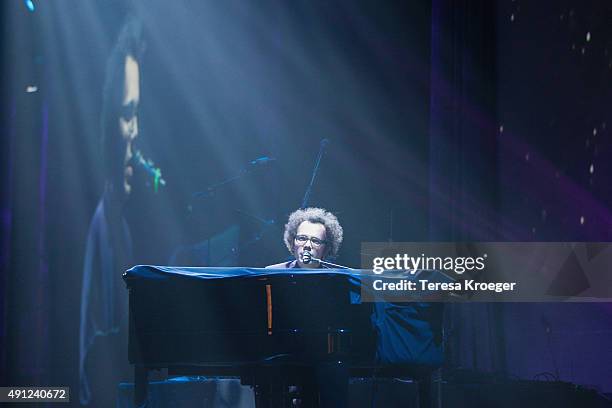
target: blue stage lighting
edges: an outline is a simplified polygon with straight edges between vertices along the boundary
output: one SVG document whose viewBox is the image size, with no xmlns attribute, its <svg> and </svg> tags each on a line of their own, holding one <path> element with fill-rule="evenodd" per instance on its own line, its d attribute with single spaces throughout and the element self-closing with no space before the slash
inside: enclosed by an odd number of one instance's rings
<svg viewBox="0 0 612 408">
<path fill-rule="evenodd" d="M 34 2 L 31 0 L 24 0 L 24 2 L 26 6 L 30 12 L 34 12 L 35 8 Z"/>
</svg>

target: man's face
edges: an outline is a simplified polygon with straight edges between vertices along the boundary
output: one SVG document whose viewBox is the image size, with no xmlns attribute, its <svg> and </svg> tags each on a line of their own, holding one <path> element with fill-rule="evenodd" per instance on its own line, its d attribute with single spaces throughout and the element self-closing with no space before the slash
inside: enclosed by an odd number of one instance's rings
<svg viewBox="0 0 612 408">
<path fill-rule="evenodd" d="M 138 123 L 137 110 L 139 102 L 140 93 L 139 80 L 139 66 L 137 61 L 129 54 L 125 60 L 125 78 L 122 105 L 120 112 L 119 123 L 119 130 L 126 147 L 124 158 L 123 188 L 126 195 L 131 192 L 131 187 L 130 180 L 133 175 L 133 168 L 129 164 L 132 157 L 132 146 L 133 142 L 138 135 Z"/>
<path fill-rule="evenodd" d="M 325 225 L 318 223 L 314 223 L 307 221 L 303 221 L 298 227 L 293 245 L 293 253 L 301 268 L 315 268 L 320 267 L 318 263 L 311 262 L 310 264 L 303 264 L 303 255 L 305 251 L 310 252 L 311 256 L 319 259 L 323 259 L 327 253 L 326 234 Z"/>
</svg>

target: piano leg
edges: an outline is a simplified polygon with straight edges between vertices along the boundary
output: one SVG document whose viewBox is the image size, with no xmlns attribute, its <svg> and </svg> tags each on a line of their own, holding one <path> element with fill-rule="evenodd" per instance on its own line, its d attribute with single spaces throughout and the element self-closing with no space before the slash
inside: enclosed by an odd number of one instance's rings
<svg viewBox="0 0 612 408">
<path fill-rule="evenodd" d="M 259 384 L 253 387 L 254 391 L 255 403 L 256 408 L 266 408 L 270 407 L 270 388 L 266 385 Z"/>
<path fill-rule="evenodd" d="M 436 402 L 439 398 L 440 384 L 442 383 L 439 381 L 434 382 L 434 372 L 429 371 L 416 376 L 417 387 L 418 397 L 418 408 L 431 408 L 438 406 Z"/>
<path fill-rule="evenodd" d="M 253 386 L 256 408 L 292 408 L 296 407 L 305 408 L 348 408 L 348 387 L 350 375 L 347 364 L 338 362 L 324 362 L 311 367 L 302 367 L 289 369 L 278 367 L 267 367 L 249 372 L 243 372 L 241 376 L 242 384 Z M 289 385 L 295 385 L 294 391 L 290 392 Z"/>
<path fill-rule="evenodd" d="M 304 381 L 299 387 L 300 402 L 298 406 L 301 408 L 319 408 L 319 395 L 316 384 L 312 381 Z"/>
<path fill-rule="evenodd" d="M 291 401 L 289 400 L 287 391 L 283 388 L 283 384 L 266 384 L 254 385 L 255 403 L 256 408 L 277 408 L 292 407 Z"/>
<path fill-rule="evenodd" d="M 147 402 L 148 373 L 150 371 L 146 367 L 139 365 L 135 365 L 134 370 L 134 406 L 137 408 L 146 408 Z"/>
<path fill-rule="evenodd" d="M 314 372 L 314 379 L 319 396 L 318 401 L 315 400 L 314 405 L 323 408 L 348 408 L 348 389 L 350 376 L 347 364 L 339 362 L 327 362 L 316 364 Z"/>
</svg>

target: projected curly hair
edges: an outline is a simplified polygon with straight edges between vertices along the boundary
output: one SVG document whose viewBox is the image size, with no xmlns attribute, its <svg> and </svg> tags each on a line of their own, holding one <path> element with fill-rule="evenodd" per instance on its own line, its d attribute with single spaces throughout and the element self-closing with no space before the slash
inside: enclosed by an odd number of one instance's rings
<svg viewBox="0 0 612 408">
<path fill-rule="evenodd" d="M 322 208 L 310 207 L 311 208 L 299 209 L 290 214 L 287 224 L 285 225 L 284 240 L 286 246 L 289 252 L 293 252 L 294 246 L 294 240 L 299 226 L 302 222 L 307 221 L 314 223 L 319 223 L 325 226 L 327 241 L 327 255 L 333 257 L 337 255 L 343 240 L 343 230 L 336 216 Z"/>
<path fill-rule="evenodd" d="M 105 81 L 103 89 L 102 112 L 100 120 L 101 130 L 101 148 L 106 178 L 114 182 L 119 182 L 123 176 L 122 166 L 125 149 L 124 143 L 119 135 L 118 119 L 124 91 L 125 72 L 124 67 L 126 57 L 130 55 L 137 61 L 141 60 L 145 47 L 142 22 L 133 16 L 128 16 L 122 27 L 115 44 L 107 61 Z"/>
</svg>

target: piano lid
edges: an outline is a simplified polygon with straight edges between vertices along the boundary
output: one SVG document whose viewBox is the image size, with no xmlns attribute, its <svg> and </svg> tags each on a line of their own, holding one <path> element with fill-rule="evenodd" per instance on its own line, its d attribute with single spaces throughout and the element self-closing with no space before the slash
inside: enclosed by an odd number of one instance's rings
<svg viewBox="0 0 612 408">
<path fill-rule="evenodd" d="M 195 279 L 216 279 L 238 277 L 252 277 L 306 275 L 345 275 L 359 280 L 362 271 L 358 269 L 299 269 L 295 268 L 285 269 L 272 269 L 258 268 L 236 267 L 177 267 L 145 265 L 137 265 L 125 272 L 124 279 L 127 282 L 134 279 L 146 279 L 159 280 L 170 279 L 178 277 L 183 277 Z"/>
</svg>

